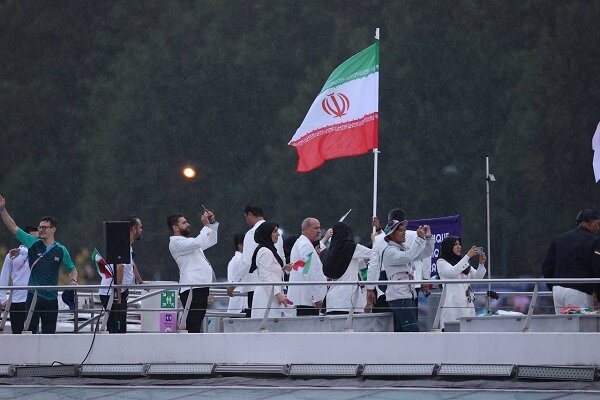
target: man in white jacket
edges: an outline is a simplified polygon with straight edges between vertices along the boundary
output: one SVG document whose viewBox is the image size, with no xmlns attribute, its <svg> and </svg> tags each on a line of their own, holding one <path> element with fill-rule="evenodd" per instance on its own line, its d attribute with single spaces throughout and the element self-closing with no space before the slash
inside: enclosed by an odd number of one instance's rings
<svg viewBox="0 0 600 400">
<path fill-rule="evenodd" d="M 289 278 L 289 282 L 316 281 L 326 282 L 326 278 L 323 272 L 323 266 L 318 254 L 313 243 L 318 240 L 321 234 L 321 229 L 319 220 L 312 218 L 306 218 L 301 224 L 302 234 L 296 241 L 291 249 L 290 260 L 293 266 Z M 292 286 L 288 287 L 288 293 L 287 297 L 293 302 L 296 307 L 296 315 L 300 316 L 313 315 L 318 315 L 327 291 L 327 286 Z M 300 267 L 293 267 L 300 264 L 304 264 Z"/>
<path fill-rule="evenodd" d="M 201 217 L 201 221 L 204 226 L 196 237 L 191 237 L 190 230 L 190 225 L 183 214 L 173 214 L 168 217 L 167 223 L 172 235 L 170 238 L 169 249 L 179 268 L 180 274 L 179 284 L 194 284 L 192 288 L 183 286 L 180 290 L 180 297 L 183 307 L 187 304 L 188 297 L 191 291 L 192 297 L 191 303 L 186 322 L 186 328 L 189 333 L 201 333 L 202 321 L 206 313 L 209 291 L 209 287 L 198 287 L 199 284 L 212 282 L 215 274 L 203 251 L 217 244 L 217 234 L 219 223 L 215 221 L 215 217 L 212 211 L 205 210 Z"/>
<path fill-rule="evenodd" d="M 236 233 L 234 236 L 234 241 L 235 253 L 231 260 L 229 261 L 227 271 L 227 278 L 229 283 L 237 284 L 236 279 L 239 279 L 241 269 L 243 268 L 242 260 L 244 233 Z M 247 297 L 238 295 L 229 299 L 227 312 L 232 313 L 246 313 L 248 308 Z"/>
</svg>

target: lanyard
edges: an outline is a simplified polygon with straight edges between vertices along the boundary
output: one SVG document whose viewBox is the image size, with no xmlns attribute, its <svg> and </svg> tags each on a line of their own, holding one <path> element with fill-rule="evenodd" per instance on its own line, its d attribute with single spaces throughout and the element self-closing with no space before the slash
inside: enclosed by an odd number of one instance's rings
<svg viewBox="0 0 600 400">
<path fill-rule="evenodd" d="M 33 269 L 38 262 L 51 250 L 56 246 L 56 243 L 53 243 L 53 244 L 47 247 L 43 254 L 38 257 L 32 264 L 30 269 L 33 270 Z"/>
</svg>

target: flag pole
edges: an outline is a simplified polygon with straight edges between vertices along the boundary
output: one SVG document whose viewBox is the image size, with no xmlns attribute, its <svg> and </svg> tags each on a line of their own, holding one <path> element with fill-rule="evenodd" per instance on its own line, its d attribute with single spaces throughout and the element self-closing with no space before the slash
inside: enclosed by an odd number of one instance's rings
<svg viewBox="0 0 600 400">
<path fill-rule="evenodd" d="M 377 194 L 378 190 L 377 186 L 378 180 L 378 156 L 379 152 L 378 148 L 374 148 L 372 151 L 374 155 L 373 184 L 373 206 L 372 213 L 373 217 L 377 217 Z M 379 28 L 376 28 L 375 37 L 376 41 L 380 39 L 380 35 Z M 373 232 L 374 234 L 376 229 L 373 225 Z M 379 109 L 379 106 L 376 108 Z M 379 89 L 378 92 L 379 94 Z M 379 98 L 378 101 L 379 103 Z"/>
<path fill-rule="evenodd" d="M 490 157 L 486 156 L 486 217 L 487 239 L 487 263 L 488 279 L 491 279 L 492 272 L 491 265 L 491 249 L 490 208 L 490 182 L 495 182 L 495 176 L 490 173 L 489 164 L 489 158 Z M 491 302 L 490 297 L 491 287 L 491 283 L 489 283 L 488 288 L 488 295 L 486 298 L 486 303 L 487 313 L 490 314 L 491 312 Z"/>
</svg>

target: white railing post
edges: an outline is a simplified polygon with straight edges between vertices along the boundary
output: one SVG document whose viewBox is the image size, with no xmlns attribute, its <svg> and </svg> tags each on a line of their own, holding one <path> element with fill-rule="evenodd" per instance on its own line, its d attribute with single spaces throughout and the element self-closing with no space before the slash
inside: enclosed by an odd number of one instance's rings
<svg viewBox="0 0 600 400">
<path fill-rule="evenodd" d="M 30 333 L 32 332 L 29 328 L 31 321 L 33 313 L 33 309 L 34 311 L 36 306 L 37 300 L 37 289 L 34 293 L 29 310 L 28 311 L 27 317 L 24 324 L 24 328 L 23 333 L 28 332 L 26 333 Z"/>
<path fill-rule="evenodd" d="M 178 332 L 181 333 L 187 333 L 186 325 L 187 321 L 187 318 L 191 304 L 193 295 L 193 289 L 194 288 L 190 287 L 188 297 L 185 306 L 178 324 Z"/>
<path fill-rule="evenodd" d="M 109 297 L 103 318 L 102 319 L 101 327 L 99 331 L 99 333 L 105 333 L 106 331 L 107 322 L 111 312 L 112 312 L 112 307 L 115 295 L 115 291 L 121 289 L 112 289 L 114 290 L 110 290 L 110 294 Z"/>
<path fill-rule="evenodd" d="M 264 315 L 262 319 L 261 324 L 259 331 L 259 332 L 263 333 L 264 332 L 268 332 L 268 330 L 266 327 L 267 321 L 270 311 L 274 296 L 274 285 L 273 285 L 265 311 Z"/>
<path fill-rule="evenodd" d="M 12 301 L 13 290 L 11 289 L 10 288 L 9 292 L 5 306 L 5 308 L 2 314 L 2 318 L 0 322 L 0 333 L 3 333 L 7 318 L 11 307 Z"/>
<path fill-rule="evenodd" d="M 532 317 L 535 306 L 537 301 L 538 293 L 538 285 L 539 284 L 535 283 L 533 294 L 530 302 L 528 311 L 522 331 L 523 332 L 528 332 L 530 328 L 531 317 Z"/>
<path fill-rule="evenodd" d="M 441 321 L 441 311 L 443 307 L 445 301 L 446 293 L 446 284 L 442 285 L 442 290 L 439 301 L 434 320 L 432 327 L 432 331 L 434 329 L 440 329 L 441 324 L 440 319 Z"/>
<path fill-rule="evenodd" d="M 354 310 L 356 303 L 358 299 L 358 294 L 360 290 L 360 285 L 356 285 L 358 286 L 353 294 L 351 301 L 351 306 L 344 328 L 344 332 L 353 332 L 353 320 Z"/>
</svg>

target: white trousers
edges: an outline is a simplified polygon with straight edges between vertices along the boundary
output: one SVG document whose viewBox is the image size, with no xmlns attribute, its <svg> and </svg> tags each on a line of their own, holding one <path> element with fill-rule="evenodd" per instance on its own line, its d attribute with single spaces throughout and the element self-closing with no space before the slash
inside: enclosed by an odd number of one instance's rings
<svg viewBox="0 0 600 400">
<path fill-rule="evenodd" d="M 555 310 L 555 314 L 561 314 L 561 309 L 568 306 L 593 307 L 593 300 L 592 296 L 584 292 L 575 289 L 558 286 L 553 286 L 553 298 Z"/>
</svg>

